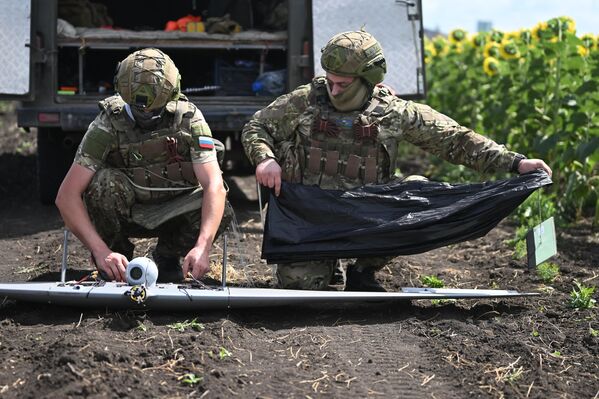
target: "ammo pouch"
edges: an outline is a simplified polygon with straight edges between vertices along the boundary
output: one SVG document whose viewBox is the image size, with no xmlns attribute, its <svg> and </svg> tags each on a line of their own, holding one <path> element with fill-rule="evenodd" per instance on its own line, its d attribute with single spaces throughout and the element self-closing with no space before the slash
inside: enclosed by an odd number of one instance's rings
<svg viewBox="0 0 599 399">
<path fill-rule="evenodd" d="M 352 180 L 359 180 L 364 184 L 376 183 L 378 174 L 377 157 L 377 147 L 373 145 L 369 146 L 362 146 L 355 144 L 342 144 L 334 146 L 328 143 L 311 139 L 307 144 L 305 148 L 305 162 L 306 168 L 311 174 L 318 175 L 322 173 L 329 176 L 341 175 Z"/>
<path fill-rule="evenodd" d="M 197 182 L 191 161 L 184 161 L 182 157 L 173 149 L 166 164 L 163 162 L 158 162 L 153 164 L 128 167 L 124 166 L 127 164 L 123 159 L 123 154 L 113 153 L 113 164 L 122 165 L 122 169 L 126 171 L 129 176 L 136 185 L 149 188 L 156 187 L 160 188 L 171 187 L 179 187 L 188 185 L 197 186 Z M 155 141 L 144 143 L 139 149 L 139 153 L 142 159 L 151 159 L 155 158 L 165 151 L 165 141 Z M 219 166 L 222 167 L 224 157 L 225 147 L 223 143 L 216 139 L 213 139 Z M 163 137 L 167 141 L 166 148 L 170 147 L 168 141 L 169 137 Z"/>
</svg>

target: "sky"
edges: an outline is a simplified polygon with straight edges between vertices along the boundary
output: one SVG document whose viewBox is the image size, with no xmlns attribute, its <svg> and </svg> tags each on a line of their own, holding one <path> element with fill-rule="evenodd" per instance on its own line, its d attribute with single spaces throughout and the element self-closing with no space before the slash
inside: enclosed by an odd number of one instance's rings
<svg viewBox="0 0 599 399">
<path fill-rule="evenodd" d="M 577 27 L 577 33 L 582 34 L 588 33 L 599 34 L 599 0 L 422 0 L 423 16 L 423 24 L 425 28 L 433 30 L 438 29 L 445 34 L 456 28 L 462 28 L 470 32 L 477 32 L 477 21 L 491 21 L 493 28 L 505 31 L 513 31 L 522 28 L 531 28 L 539 22 L 558 16 L 569 16 L 575 20 Z"/>
</svg>

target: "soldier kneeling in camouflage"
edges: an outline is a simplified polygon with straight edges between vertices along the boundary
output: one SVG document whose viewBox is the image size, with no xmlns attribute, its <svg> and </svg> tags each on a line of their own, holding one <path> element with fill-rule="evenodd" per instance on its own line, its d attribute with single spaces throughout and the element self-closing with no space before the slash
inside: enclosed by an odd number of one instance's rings
<svg viewBox="0 0 599 399">
<path fill-rule="evenodd" d="M 524 173 L 541 167 L 551 175 L 551 170 L 542 160 L 526 158 L 460 125 L 448 117 L 426 106 L 397 98 L 388 88 L 379 86 L 386 72 L 386 63 L 381 46 L 373 36 L 363 31 L 344 32 L 333 37 L 322 50 L 321 64 L 327 75 L 314 78 L 312 82 L 278 98 L 267 107 L 257 112 L 243 129 L 242 139 L 247 156 L 256 166 L 256 179 L 262 185 L 274 189 L 276 196 L 280 193 L 281 180 L 319 186 L 325 189 L 351 189 L 366 184 L 383 184 L 403 177 L 395 175 L 398 145 L 405 140 L 450 162 L 467 166 L 481 172 L 504 171 Z M 278 264 L 276 272 L 279 285 L 285 288 L 306 289 L 326 289 L 339 262 L 333 261 Z M 348 263 L 345 290 L 383 291 L 373 274 L 390 261 L 390 257 L 364 257 Z M 404 179 L 424 178 L 417 176 L 409 176 Z"/>
<path fill-rule="evenodd" d="M 131 54 L 118 65 L 115 80 L 117 94 L 100 102 L 100 113 L 90 125 L 79 147 L 73 163 L 59 190 L 56 201 L 67 228 L 75 234 L 91 252 L 92 261 L 105 279 L 124 281 L 128 259 L 132 259 L 134 247 L 128 237 L 159 237 L 153 256 L 159 269 L 159 282 L 179 282 L 190 271 L 196 279 L 201 277 L 210 270 L 209 255 L 213 241 L 224 226 L 230 214 L 230 206 L 226 206 L 226 194 L 217 157 L 218 146 L 222 156 L 223 146 L 211 137 L 211 132 L 201 112 L 180 93 L 180 75 L 173 61 L 158 49 L 144 49 Z M 182 266 L 179 262 L 181 256 L 185 256 Z"/>
</svg>

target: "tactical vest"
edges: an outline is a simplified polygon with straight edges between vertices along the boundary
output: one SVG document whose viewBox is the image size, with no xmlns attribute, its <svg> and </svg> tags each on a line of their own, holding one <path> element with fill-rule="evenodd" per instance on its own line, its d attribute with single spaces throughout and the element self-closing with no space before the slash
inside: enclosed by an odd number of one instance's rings
<svg viewBox="0 0 599 399">
<path fill-rule="evenodd" d="M 109 164 L 121 170 L 127 175 L 134 185 L 138 200 L 146 202 L 173 196 L 179 194 L 181 190 L 191 189 L 198 187 L 198 182 L 194 172 L 190 156 L 191 128 L 191 120 L 195 111 L 194 105 L 184 100 L 168 102 L 163 119 L 156 131 L 144 132 L 129 118 L 125 109 L 125 102 L 118 96 L 112 96 L 100 102 L 100 107 L 105 110 L 118 137 L 118 149 L 110 152 L 107 159 Z"/>
<path fill-rule="evenodd" d="M 366 184 L 387 183 L 391 174 L 391 162 L 395 154 L 396 140 L 387 132 L 383 132 L 379 123 L 389 103 L 390 93 L 385 89 L 376 88 L 371 99 L 363 110 L 339 112 L 329 103 L 325 77 L 317 77 L 313 82 L 314 89 L 309 102 L 308 112 L 312 112 L 312 121 L 309 135 L 301 134 L 301 140 L 302 184 L 318 184 L 321 188 L 338 189 L 350 189 Z"/>
</svg>

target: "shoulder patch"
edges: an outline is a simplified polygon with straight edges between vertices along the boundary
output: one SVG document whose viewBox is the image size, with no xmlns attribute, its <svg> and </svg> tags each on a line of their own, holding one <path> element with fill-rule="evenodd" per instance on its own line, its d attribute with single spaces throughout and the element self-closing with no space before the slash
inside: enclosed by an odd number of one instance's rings
<svg viewBox="0 0 599 399">
<path fill-rule="evenodd" d="M 198 139 L 199 150 L 210 150 L 214 149 L 214 142 L 212 138 L 211 137 L 203 136 L 199 136 Z"/>
<path fill-rule="evenodd" d="M 215 141 L 212 137 L 208 136 L 193 136 L 192 140 L 192 144 L 193 150 L 201 152 L 206 152 L 206 151 L 210 152 L 215 150 Z"/>
<path fill-rule="evenodd" d="M 103 161 L 110 150 L 114 137 L 112 134 L 104 130 L 94 127 L 86 133 L 80 145 L 80 152 L 94 159 Z"/>
</svg>

